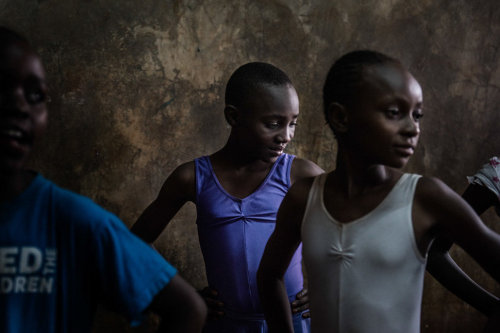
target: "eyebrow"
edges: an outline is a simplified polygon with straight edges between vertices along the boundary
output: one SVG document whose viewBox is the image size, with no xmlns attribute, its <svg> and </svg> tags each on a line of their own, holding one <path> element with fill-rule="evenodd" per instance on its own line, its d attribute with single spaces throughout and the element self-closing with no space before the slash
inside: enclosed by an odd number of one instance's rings
<svg viewBox="0 0 500 333">
<path fill-rule="evenodd" d="M 276 114 L 272 114 L 270 115 L 266 115 L 261 118 L 263 118 L 267 119 L 274 118 L 288 118 L 282 115 Z M 298 118 L 298 113 L 297 115 L 293 115 L 292 119 L 293 118 Z"/>
<path fill-rule="evenodd" d="M 385 103 L 392 102 L 401 103 L 410 104 L 410 101 L 406 98 L 399 95 L 391 94 L 387 94 L 389 95 L 385 96 L 381 99 L 381 103 Z M 423 100 L 421 100 L 416 103 L 416 104 L 421 106 L 422 104 L 423 106 Z"/>
</svg>

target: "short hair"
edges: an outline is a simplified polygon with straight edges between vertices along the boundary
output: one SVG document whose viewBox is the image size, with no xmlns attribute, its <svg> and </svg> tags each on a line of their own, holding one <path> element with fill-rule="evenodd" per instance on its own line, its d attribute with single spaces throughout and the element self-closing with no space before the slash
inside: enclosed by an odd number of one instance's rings
<svg viewBox="0 0 500 333">
<path fill-rule="evenodd" d="M 0 47 L 3 48 L 10 45 L 17 43 L 21 43 L 24 44 L 29 45 L 29 43 L 27 39 L 21 35 L 14 31 L 4 26 L 0 26 Z"/>
<path fill-rule="evenodd" d="M 389 63 L 401 65 L 401 61 L 376 51 L 368 50 L 356 50 L 348 53 L 339 58 L 332 66 L 329 71 L 323 89 L 323 93 L 324 115 L 328 124 L 328 109 L 331 104 L 335 102 L 345 106 L 349 106 L 362 83 L 366 68 L 375 65 L 380 65 Z"/>
<path fill-rule="evenodd" d="M 225 101 L 226 105 L 232 105 L 236 107 L 240 107 L 249 101 L 250 98 L 255 94 L 257 89 L 267 86 L 293 86 L 292 82 L 285 72 L 271 64 L 260 62 L 252 62 L 241 66 L 233 73 L 227 83 L 225 93 Z"/>
</svg>

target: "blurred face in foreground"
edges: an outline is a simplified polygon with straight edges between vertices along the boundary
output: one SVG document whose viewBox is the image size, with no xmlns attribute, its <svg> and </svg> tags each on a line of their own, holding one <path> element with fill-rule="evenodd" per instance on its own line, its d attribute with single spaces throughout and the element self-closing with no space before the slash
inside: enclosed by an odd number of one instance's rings
<svg viewBox="0 0 500 333">
<path fill-rule="evenodd" d="M 20 42 L 7 45 L 0 45 L 0 169 L 2 173 L 7 174 L 16 172 L 22 169 L 37 139 L 42 135 L 46 128 L 48 115 L 46 103 L 47 97 L 47 89 L 45 73 L 39 57 L 25 44 Z"/>
</svg>

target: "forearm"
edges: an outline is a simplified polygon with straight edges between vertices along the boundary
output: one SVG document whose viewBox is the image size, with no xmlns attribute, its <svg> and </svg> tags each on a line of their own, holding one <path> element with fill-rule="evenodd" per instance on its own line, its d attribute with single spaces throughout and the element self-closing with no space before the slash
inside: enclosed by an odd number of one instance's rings
<svg viewBox="0 0 500 333">
<path fill-rule="evenodd" d="M 461 269 L 454 261 L 447 252 L 440 252 L 431 250 L 428 257 L 427 269 L 432 276 L 451 292 L 481 312 L 486 315 L 490 315 L 493 309 L 499 306 L 500 302 L 498 298 L 484 289 L 475 282 L 467 275 Z"/>
<path fill-rule="evenodd" d="M 283 279 L 275 278 L 266 275 L 266 273 L 259 271 L 258 276 L 258 281 L 259 293 L 266 320 L 270 333 L 283 333 L 288 332 L 293 333 L 293 324 L 291 310 L 289 301 Z"/>
<path fill-rule="evenodd" d="M 487 236 L 481 241 L 480 251 L 469 251 L 472 257 L 500 284 L 500 267 L 499 263 L 500 253 L 500 235 L 488 228 L 486 232 Z"/>
</svg>

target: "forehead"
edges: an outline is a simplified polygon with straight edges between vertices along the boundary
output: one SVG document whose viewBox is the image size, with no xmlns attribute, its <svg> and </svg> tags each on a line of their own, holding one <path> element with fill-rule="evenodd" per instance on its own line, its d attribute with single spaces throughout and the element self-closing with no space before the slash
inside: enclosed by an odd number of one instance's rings
<svg viewBox="0 0 500 333">
<path fill-rule="evenodd" d="M 280 116 L 294 117 L 298 116 L 299 110 L 299 100 L 295 88 L 290 85 L 277 86 L 273 85 L 264 85 L 256 88 L 253 93 L 244 109 L 253 116 L 258 117 L 275 115 Z"/>
<path fill-rule="evenodd" d="M 365 69 L 363 77 L 362 90 L 364 93 L 373 94 L 380 96 L 398 97 L 411 100 L 411 102 L 422 102 L 422 90 L 420 85 L 416 79 L 402 66 L 398 64 L 383 64 L 381 65 L 373 65 Z"/>
<path fill-rule="evenodd" d="M 45 72 L 39 56 L 28 47 L 20 43 L 16 43 L 0 47 L 0 73 L 3 75 L 7 75 L 12 78 L 19 79 L 34 75 L 40 79 L 45 81 Z"/>
</svg>

